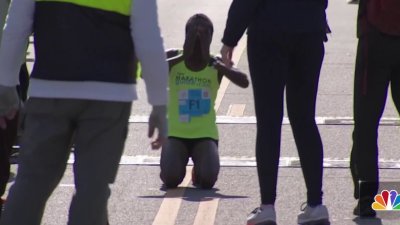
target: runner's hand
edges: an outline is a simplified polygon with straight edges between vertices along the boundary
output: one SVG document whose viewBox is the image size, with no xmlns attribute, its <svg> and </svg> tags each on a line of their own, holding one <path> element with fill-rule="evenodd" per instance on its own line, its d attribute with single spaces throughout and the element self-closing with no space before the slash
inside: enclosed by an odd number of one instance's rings
<svg viewBox="0 0 400 225">
<path fill-rule="evenodd" d="M 151 142 L 151 146 L 153 150 L 158 149 L 164 144 L 167 138 L 167 126 L 166 111 L 166 107 L 165 105 L 162 105 L 158 106 L 153 106 L 153 108 L 149 118 L 149 125 L 148 136 L 149 138 L 153 138 L 153 137 L 157 128 L 158 135 L 156 139 Z"/>
</svg>

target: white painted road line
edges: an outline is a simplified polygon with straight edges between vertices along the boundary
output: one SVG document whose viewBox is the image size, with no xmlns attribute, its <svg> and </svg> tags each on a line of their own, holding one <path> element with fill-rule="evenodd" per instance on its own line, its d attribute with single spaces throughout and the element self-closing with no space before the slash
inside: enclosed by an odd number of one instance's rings
<svg viewBox="0 0 400 225">
<path fill-rule="evenodd" d="M 256 124 L 256 116 L 217 116 L 216 120 L 217 124 Z M 315 120 L 318 125 L 354 125 L 353 117 L 316 117 Z M 394 126 L 400 126 L 400 118 L 382 118 L 379 125 Z M 130 123 L 148 123 L 148 116 L 131 116 L 129 120 Z M 289 119 L 285 117 L 282 122 L 283 125 L 287 125 L 290 124 Z"/>
<path fill-rule="evenodd" d="M 159 166 L 160 157 L 156 156 L 138 155 L 136 156 L 124 156 L 121 158 L 120 165 L 132 165 L 155 166 Z M 222 167 L 256 167 L 256 162 L 255 157 L 220 157 L 220 163 Z M 348 168 L 350 162 L 349 158 L 335 159 L 337 158 L 324 158 L 324 168 Z M 298 157 L 281 157 L 279 165 L 281 167 L 296 168 L 300 168 L 300 161 Z M 400 169 L 400 159 L 379 159 L 379 165 L 381 169 Z M 71 164 L 74 162 L 74 158 L 71 153 L 68 163 Z M 194 164 L 190 159 L 188 165 L 192 166 Z"/>
</svg>

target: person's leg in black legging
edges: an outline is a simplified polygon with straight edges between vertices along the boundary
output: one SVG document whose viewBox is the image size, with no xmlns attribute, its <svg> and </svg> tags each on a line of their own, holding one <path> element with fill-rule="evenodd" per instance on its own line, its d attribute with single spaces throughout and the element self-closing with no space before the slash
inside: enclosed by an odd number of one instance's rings
<svg viewBox="0 0 400 225">
<path fill-rule="evenodd" d="M 256 153 L 257 168 L 259 180 L 261 196 L 261 205 L 274 204 L 276 196 L 277 177 L 280 153 L 281 129 L 283 114 L 283 105 L 285 78 L 287 71 L 287 64 L 286 45 L 283 34 L 264 34 L 258 33 L 254 35 L 249 34 L 248 45 L 248 58 L 254 94 L 255 109 L 257 120 Z"/>
<path fill-rule="evenodd" d="M 194 184 L 199 187 L 205 189 L 211 189 L 215 184 L 218 178 L 219 171 L 220 169 L 220 165 L 217 141 L 209 138 L 201 138 L 203 139 L 194 140 L 191 156 L 194 165 L 193 169 L 194 173 Z"/>
<path fill-rule="evenodd" d="M 364 71 L 367 69 L 363 67 L 366 60 L 366 56 L 365 51 L 367 50 L 366 43 L 364 39 L 359 39 L 357 48 L 357 52 L 355 66 L 354 89 L 353 102 L 354 106 L 353 110 L 354 110 L 353 114 L 355 115 L 356 109 L 356 103 L 361 95 L 363 88 L 363 78 L 366 74 Z M 351 151 L 350 160 L 350 168 L 353 180 L 354 188 L 354 198 L 357 199 L 359 198 L 359 178 L 357 170 L 357 164 L 356 150 L 353 142 L 353 146 Z M 356 134 L 353 129 L 352 138 L 354 143 L 356 139 Z"/>
<path fill-rule="evenodd" d="M 354 119 L 353 144 L 351 161 L 352 171 L 355 187 L 355 199 L 367 197 L 373 199 L 378 190 L 379 175 L 378 166 L 378 134 L 379 122 L 384 110 L 387 96 L 387 92 L 390 79 L 391 69 L 388 65 L 388 60 L 383 56 L 387 53 L 382 51 L 386 45 L 379 32 L 360 40 L 359 49 L 364 52 L 359 53 L 360 60 L 356 66 L 361 68 L 356 68 L 354 88 Z M 361 181 L 360 186 L 357 183 Z"/>
<path fill-rule="evenodd" d="M 186 168 L 189 158 L 189 151 L 183 139 L 173 137 L 169 137 L 166 143 L 161 152 L 160 165 L 161 170 L 160 174 L 160 178 L 167 188 L 176 188 L 183 180 L 185 176 L 186 172 Z"/>
<path fill-rule="evenodd" d="M 324 55 L 323 36 L 313 33 L 307 34 L 297 34 L 292 36 L 292 43 L 296 43 L 293 53 L 293 58 L 291 59 L 290 68 L 286 91 L 288 114 L 299 155 L 302 169 L 307 189 L 307 203 L 311 206 L 322 204 L 323 147 L 319 131 L 315 121 L 315 111 L 316 101 L 320 71 Z"/>
</svg>

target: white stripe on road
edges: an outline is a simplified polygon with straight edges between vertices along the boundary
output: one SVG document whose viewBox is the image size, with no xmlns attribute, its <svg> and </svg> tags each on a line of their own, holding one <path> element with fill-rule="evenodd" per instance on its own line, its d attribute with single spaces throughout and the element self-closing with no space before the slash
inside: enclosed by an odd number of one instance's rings
<svg viewBox="0 0 400 225">
<path fill-rule="evenodd" d="M 155 166 L 159 166 L 160 158 L 159 156 L 137 155 L 135 156 L 122 156 L 120 163 L 120 165 L 132 165 Z M 256 167 L 256 162 L 255 157 L 220 157 L 220 163 L 222 167 Z M 325 168 L 348 168 L 350 163 L 349 158 L 324 158 L 323 164 Z M 300 168 L 300 161 L 298 157 L 280 157 L 279 167 Z M 384 159 L 380 158 L 379 161 L 379 167 L 382 169 L 394 169 L 400 168 L 400 159 Z M 72 153 L 68 162 L 70 164 L 74 163 L 74 158 Z M 192 166 L 194 164 L 190 159 L 188 165 Z"/>
<path fill-rule="evenodd" d="M 217 116 L 216 121 L 217 124 L 256 124 L 256 116 L 233 116 L 227 115 L 229 116 Z M 318 125 L 354 125 L 353 117 L 316 117 L 315 120 Z M 400 126 L 400 118 L 392 118 L 386 117 L 381 119 L 380 125 Z M 148 116 L 131 116 L 129 120 L 130 123 L 148 123 Z M 289 120 L 286 116 L 281 123 L 285 125 L 290 124 Z"/>
<path fill-rule="evenodd" d="M 60 184 L 57 186 L 62 187 L 75 187 L 75 185 L 73 184 Z"/>
</svg>

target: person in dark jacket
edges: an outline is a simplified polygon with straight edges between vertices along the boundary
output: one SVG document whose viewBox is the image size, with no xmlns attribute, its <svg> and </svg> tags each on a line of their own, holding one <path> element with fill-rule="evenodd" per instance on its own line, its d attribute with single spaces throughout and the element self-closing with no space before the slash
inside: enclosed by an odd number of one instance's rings
<svg viewBox="0 0 400 225">
<path fill-rule="evenodd" d="M 374 0 L 359 0 L 359 6 L 357 26 L 358 46 L 356 58 L 354 85 L 354 120 L 353 143 L 351 154 L 350 166 L 354 183 L 354 197 L 359 201 L 353 212 L 354 215 L 362 217 L 375 217 L 376 213 L 371 206 L 378 191 L 379 183 L 378 150 L 378 134 L 379 122 L 385 107 L 389 84 L 391 87 L 391 92 L 395 107 L 399 113 L 400 111 L 400 1 L 396 0 L 386 0 L 382 1 Z"/>
<path fill-rule="evenodd" d="M 235 47 L 247 28 L 248 39 L 247 46 L 250 74 L 253 86 L 255 106 L 257 121 L 256 157 L 261 195 L 261 206 L 255 209 L 249 216 L 247 220 L 247 225 L 266 224 L 276 224 L 276 215 L 274 207 L 276 196 L 277 177 L 280 151 L 281 133 L 281 127 L 283 115 L 284 97 L 285 87 L 288 114 L 298 150 L 307 189 L 307 202 L 298 217 L 298 224 L 308 224 L 318 222 L 318 224 L 329 224 L 329 216 L 327 208 L 322 204 L 323 146 L 317 125 L 315 121 L 315 110 L 320 71 L 324 56 L 324 43 L 327 39 L 325 34 L 329 29 L 326 18 L 327 1 L 304 0 L 300 1 L 290 0 L 271 1 L 251 0 L 233 0 L 229 10 L 226 26 L 222 40 L 223 44 L 221 51 L 223 60 L 226 65 L 232 65 L 231 58 Z"/>
</svg>

